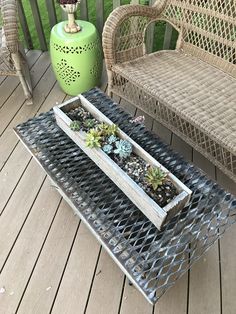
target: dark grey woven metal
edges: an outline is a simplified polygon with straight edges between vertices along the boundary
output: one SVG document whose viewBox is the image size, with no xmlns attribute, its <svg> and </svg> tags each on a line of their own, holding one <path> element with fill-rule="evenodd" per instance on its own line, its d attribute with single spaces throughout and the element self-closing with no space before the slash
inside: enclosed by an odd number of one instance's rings
<svg viewBox="0 0 236 314">
<path fill-rule="evenodd" d="M 151 303 L 155 303 L 166 290 L 173 285 L 178 278 L 183 275 L 200 256 L 222 235 L 228 227 L 236 221 L 236 198 L 225 191 L 214 182 L 206 177 L 198 168 L 187 162 L 159 139 L 140 125 L 129 122 L 131 116 L 125 113 L 111 100 L 98 89 L 94 89 L 84 94 L 84 96 L 136 141 L 187 185 L 193 192 L 190 204 L 179 213 L 159 231 L 153 225 L 131 202 L 118 188 L 57 126 L 52 112 L 47 112 L 16 127 L 16 132 L 60 189 L 71 201 L 80 216 L 98 237 L 100 241 L 123 270 Z"/>
</svg>

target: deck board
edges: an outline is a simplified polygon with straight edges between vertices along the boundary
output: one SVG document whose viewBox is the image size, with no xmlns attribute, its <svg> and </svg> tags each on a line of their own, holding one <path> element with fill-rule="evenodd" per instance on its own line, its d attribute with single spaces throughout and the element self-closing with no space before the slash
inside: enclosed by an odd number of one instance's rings
<svg viewBox="0 0 236 314">
<path fill-rule="evenodd" d="M 30 213 L 26 221 L 8 258 L 0 275 L 0 287 L 5 287 L 7 293 L 1 294 L 0 305 L 2 313 L 15 313 L 29 279 L 36 263 L 41 250 L 57 211 L 61 198 L 55 189 L 50 186 L 50 181 L 46 180 L 42 187 Z"/>
<path fill-rule="evenodd" d="M 124 276 L 122 272 L 114 262 L 103 249 L 102 250 L 98 263 L 93 281 L 86 311 L 87 314 L 92 314 L 96 313 L 99 307 L 99 314 L 118 313 Z"/>
<path fill-rule="evenodd" d="M 22 92 L 22 88 L 19 84 L 14 92 L 8 99 L 5 103 L 0 110 L 0 134 L 2 134 L 15 115 L 25 102 L 25 98 Z M 38 62 L 32 67 L 32 82 L 33 88 L 39 84 L 44 86 L 41 91 L 39 88 L 35 89 L 34 98 L 37 99 L 40 92 L 42 96 L 46 95 L 47 87 L 50 87 L 50 80 L 49 73 L 45 76 L 45 80 L 41 79 L 45 73 L 48 68 L 50 64 L 47 53 L 43 53 L 39 58 Z M 24 119 L 23 114 L 21 119 Z M 27 107 L 32 107 L 31 105 Z M 54 83 L 54 77 L 53 80 Z"/>
<path fill-rule="evenodd" d="M 86 306 L 94 276 L 96 272 L 96 268 L 100 253 L 100 246 L 93 236 L 81 222 L 81 224 L 77 235 L 64 272 L 52 310 L 52 314 L 64 314 L 83 313 Z M 79 218 L 75 217 L 76 221 Z"/>
<path fill-rule="evenodd" d="M 30 313 L 34 314 L 39 313 L 48 313 L 53 303 L 62 274 L 78 227 L 79 220 L 75 218 L 73 212 L 64 200 L 60 205 L 47 239 L 40 255 L 25 292 L 23 296 L 22 301 L 19 306 L 18 313 L 20 314 Z"/>
<path fill-rule="evenodd" d="M 236 236 L 236 229 L 233 225 L 231 228 L 224 236 L 221 240 L 220 243 L 221 272 L 222 288 L 222 314 L 235 314 L 236 310 L 236 300 L 235 296 L 236 286 L 236 241 L 235 242 Z"/>
<path fill-rule="evenodd" d="M 147 314 L 152 314 L 153 310 L 153 306 L 146 301 L 141 295 L 134 287 L 129 285 L 128 280 L 126 280 L 121 304 L 120 314 L 131 314 L 129 313 L 138 314 L 144 313 Z"/>
<path fill-rule="evenodd" d="M 221 314 L 220 293 L 220 282 L 218 242 L 195 264 L 190 272 L 189 295 L 189 314 L 210 314 L 208 313 Z"/>
<path fill-rule="evenodd" d="M 3 105 L 4 107 L 5 102 L 15 91 L 15 90 L 19 85 L 19 79 L 15 76 L 9 76 L 4 79 L 4 77 L 0 77 L 0 109 Z M 27 53 L 27 58 L 30 69 L 31 69 L 32 72 L 34 70 L 32 68 L 42 53 L 40 51 L 36 51 L 32 50 Z"/>
<path fill-rule="evenodd" d="M 155 309 L 154 314 L 166 314 L 164 313 L 173 314 L 182 314 L 187 313 L 188 301 L 187 303 L 188 291 L 188 274 L 186 274 L 176 282 L 175 286 L 173 287 L 168 291 L 166 293 L 155 306 Z M 198 314 L 202 313 L 199 310 Z"/>
<path fill-rule="evenodd" d="M 166 293 L 155 307 L 151 306 L 135 288 L 129 285 L 126 278 L 82 223 L 61 198 L 42 170 L 18 140 L 12 130 L 14 126 L 42 112 L 47 111 L 58 102 L 62 102 L 66 96 L 60 89 L 53 74 L 48 54 L 30 50 L 27 55 L 31 69 L 34 91 L 34 106 L 26 106 L 22 90 L 16 77 L 0 78 L 0 194 L 0 288 L 4 288 L 0 294 L 0 312 L 5 314 L 16 313 L 37 313 L 72 314 L 76 313 L 103 314 L 167 314 L 221 313 L 228 314 L 236 313 L 235 288 L 235 249 L 234 240 L 236 236 L 235 227 L 200 260 L 188 274 L 184 275 L 174 287 Z M 211 164 L 180 139 L 158 123 L 146 116 L 146 125 L 189 160 L 200 166 L 211 176 L 230 189 L 232 189 L 232 183 Z M 114 100 L 133 115 L 141 115 L 140 111 L 117 96 Z M 102 89 L 106 90 L 106 71 L 103 72 Z"/>
<path fill-rule="evenodd" d="M 40 189 L 44 179 L 45 175 L 36 162 L 32 161 L 27 169 L 23 175 L 20 183 L 16 188 L 4 210 L 0 218 L 0 222 L 1 226 L 0 231 L 0 271 L 3 267 L 4 263 L 12 248 L 30 211 Z M 32 178 L 34 176 L 34 184 L 31 186 Z M 29 185 L 31 187 L 29 190 Z"/>
</svg>

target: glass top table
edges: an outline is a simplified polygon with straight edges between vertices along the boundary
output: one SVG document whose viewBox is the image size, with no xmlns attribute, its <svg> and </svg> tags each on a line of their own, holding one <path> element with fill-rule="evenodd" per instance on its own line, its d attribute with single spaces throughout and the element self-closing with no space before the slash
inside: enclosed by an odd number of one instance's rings
<svg viewBox="0 0 236 314">
<path fill-rule="evenodd" d="M 105 174 L 83 152 L 57 125 L 52 110 L 17 126 L 14 130 L 27 148 L 47 173 L 61 194 L 83 221 L 138 290 L 153 304 L 193 265 L 236 220 L 236 197 L 224 190 L 215 182 L 210 179 L 198 168 L 186 161 L 159 138 L 146 129 L 143 125 L 130 122 L 131 116 L 125 112 L 112 100 L 97 88 L 83 94 L 86 98 L 156 159 L 160 162 L 193 191 L 190 203 L 163 226 L 160 232 Z"/>
</svg>

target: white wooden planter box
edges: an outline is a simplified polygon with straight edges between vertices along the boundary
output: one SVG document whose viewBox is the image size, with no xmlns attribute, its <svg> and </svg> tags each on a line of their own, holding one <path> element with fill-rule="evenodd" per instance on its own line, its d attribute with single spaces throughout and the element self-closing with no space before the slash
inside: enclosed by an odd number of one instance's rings
<svg viewBox="0 0 236 314">
<path fill-rule="evenodd" d="M 80 95 L 60 105 L 53 108 L 57 123 L 62 130 L 95 162 L 98 166 L 127 196 L 143 213 L 156 227 L 160 230 L 164 222 L 172 217 L 187 204 L 191 196 L 191 190 L 187 187 L 178 179 L 142 148 L 127 135 L 122 130 L 118 129 L 119 138 L 129 141 L 133 146 L 133 152 L 137 155 L 141 157 L 151 165 L 154 166 L 159 167 L 166 173 L 168 178 L 174 184 L 179 194 L 170 202 L 166 206 L 162 208 L 152 199 L 148 196 L 142 188 L 135 182 L 100 148 L 92 148 L 87 147 L 85 142 L 86 134 L 84 131 L 74 131 L 70 129 L 71 120 L 66 113 L 73 109 L 74 109 L 81 105 L 95 117 L 98 121 L 108 123 L 109 125 L 114 123 L 110 120 L 94 106 L 83 96 Z"/>
</svg>

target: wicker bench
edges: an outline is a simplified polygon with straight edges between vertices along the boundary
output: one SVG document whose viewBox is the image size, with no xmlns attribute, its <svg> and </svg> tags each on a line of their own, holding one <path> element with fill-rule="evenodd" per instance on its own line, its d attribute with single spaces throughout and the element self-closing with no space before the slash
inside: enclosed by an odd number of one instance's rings
<svg viewBox="0 0 236 314">
<path fill-rule="evenodd" d="M 236 181 L 236 47 L 235 39 L 236 35 L 236 4 L 234 0 L 223 1 L 215 0 L 204 1 L 192 0 L 159 0 L 151 7 L 136 5 L 128 5 L 117 8 L 110 16 L 105 25 L 103 36 L 103 46 L 108 73 L 109 93 L 116 93 L 159 121 L 170 129 L 203 154 L 227 175 Z M 148 24 L 159 20 L 164 20 L 171 24 L 179 33 L 176 50 L 172 51 L 168 50 L 147 54 L 145 47 L 145 34 Z"/>
</svg>

